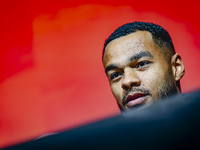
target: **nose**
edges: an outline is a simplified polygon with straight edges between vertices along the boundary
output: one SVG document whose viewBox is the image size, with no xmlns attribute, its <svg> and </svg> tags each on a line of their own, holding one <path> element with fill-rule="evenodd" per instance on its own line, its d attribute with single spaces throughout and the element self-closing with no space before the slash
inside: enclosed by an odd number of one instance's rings
<svg viewBox="0 0 200 150">
<path fill-rule="evenodd" d="M 122 85 L 121 85 L 123 89 L 127 91 L 127 90 L 132 88 L 134 86 L 138 86 L 142 83 L 141 82 L 139 78 L 138 75 L 134 69 L 132 68 L 126 68 L 124 71 L 124 77 L 123 75 Z"/>
</svg>

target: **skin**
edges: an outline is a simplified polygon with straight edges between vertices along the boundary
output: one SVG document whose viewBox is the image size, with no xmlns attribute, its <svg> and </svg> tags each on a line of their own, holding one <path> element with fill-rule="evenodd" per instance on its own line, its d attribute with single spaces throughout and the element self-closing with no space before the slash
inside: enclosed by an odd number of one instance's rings
<svg viewBox="0 0 200 150">
<path fill-rule="evenodd" d="M 127 109 L 139 106 L 143 107 L 148 105 L 154 101 L 164 98 L 177 93 L 182 93 L 176 84 L 181 78 L 184 74 L 184 66 L 180 56 L 177 54 L 173 55 L 170 63 L 166 61 L 162 52 L 161 48 L 154 43 L 150 32 L 144 31 L 138 31 L 112 41 L 106 46 L 103 60 L 103 64 L 109 81 L 112 92 L 121 110 Z"/>
</svg>

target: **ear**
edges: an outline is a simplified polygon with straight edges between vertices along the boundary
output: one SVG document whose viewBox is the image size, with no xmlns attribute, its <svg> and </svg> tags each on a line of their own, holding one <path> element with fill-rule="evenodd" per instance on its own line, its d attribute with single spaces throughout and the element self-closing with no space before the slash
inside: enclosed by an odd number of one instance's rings
<svg viewBox="0 0 200 150">
<path fill-rule="evenodd" d="M 183 62 L 179 54 L 178 55 L 177 53 L 173 55 L 171 59 L 172 71 L 175 81 L 179 81 L 183 76 L 185 74 L 185 70 Z"/>
</svg>

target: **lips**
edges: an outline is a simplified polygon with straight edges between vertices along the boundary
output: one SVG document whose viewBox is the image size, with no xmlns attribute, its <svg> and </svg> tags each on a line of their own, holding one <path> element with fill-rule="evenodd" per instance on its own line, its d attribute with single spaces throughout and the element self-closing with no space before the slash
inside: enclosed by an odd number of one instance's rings
<svg viewBox="0 0 200 150">
<path fill-rule="evenodd" d="M 132 95 L 130 95 L 128 96 L 125 101 L 125 105 L 129 106 L 127 107 L 132 107 L 136 105 L 140 104 L 144 102 L 147 96 L 146 94 L 140 93 L 136 93 Z"/>
</svg>

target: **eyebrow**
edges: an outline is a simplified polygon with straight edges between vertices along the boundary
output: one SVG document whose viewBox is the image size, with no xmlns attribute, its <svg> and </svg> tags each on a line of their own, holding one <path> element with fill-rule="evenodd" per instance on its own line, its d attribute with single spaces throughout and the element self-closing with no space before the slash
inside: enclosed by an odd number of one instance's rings
<svg viewBox="0 0 200 150">
<path fill-rule="evenodd" d="M 143 57 L 148 57 L 153 58 L 153 55 L 149 52 L 145 51 L 141 51 L 141 52 L 134 54 L 129 58 L 128 59 L 130 60 L 128 60 L 130 63 Z M 111 70 L 118 68 L 119 68 L 119 66 L 115 64 L 110 64 L 112 65 L 108 65 L 105 69 L 106 74 Z"/>
<path fill-rule="evenodd" d="M 141 58 L 142 57 L 148 57 L 153 58 L 153 56 L 150 52 L 146 51 L 141 51 L 141 52 L 134 54 L 129 58 L 129 62 L 132 62 Z"/>
<path fill-rule="evenodd" d="M 106 74 L 111 70 L 115 69 L 116 68 L 120 68 L 116 65 L 114 64 L 110 64 L 112 65 L 107 66 L 105 70 Z"/>
</svg>

